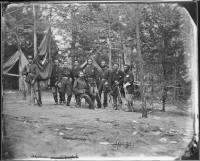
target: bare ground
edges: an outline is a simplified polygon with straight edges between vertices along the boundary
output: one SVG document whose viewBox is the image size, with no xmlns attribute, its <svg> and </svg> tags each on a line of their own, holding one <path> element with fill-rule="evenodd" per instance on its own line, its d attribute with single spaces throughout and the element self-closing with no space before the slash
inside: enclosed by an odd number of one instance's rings
<svg viewBox="0 0 200 161">
<path fill-rule="evenodd" d="M 84 102 L 82 108 L 75 108 L 73 99 L 70 107 L 59 105 L 53 105 L 53 100 L 50 92 L 43 92 L 43 106 L 41 107 L 28 105 L 19 93 L 5 92 L 4 97 L 3 108 L 5 133 L 3 141 L 3 152 L 4 158 L 29 158 L 38 156 L 49 157 L 67 156 L 76 155 L 81 158 L 86 156 L 95 157 L 114 157 L 127 156 L 132 157 L 147 156 L 165 156 L 176 157 L 181 155 L 192 137 L 192 119 L 190 116 L 188 111 L 182 111 L 178 108 L 174 106 L 167 106 L 165 113 L 156 110 L 148 114 L 148 118 L 142 118 L 140 112 L 131 112 L 115 111 L 110 106 L 106 109 L 98 109 L 92 110 L 85 108 Z M 136 102 L 135 107 L 139 108 L 140 102 Z M 158 103 L 154 108 L 161 108 Z"/>
</svg>

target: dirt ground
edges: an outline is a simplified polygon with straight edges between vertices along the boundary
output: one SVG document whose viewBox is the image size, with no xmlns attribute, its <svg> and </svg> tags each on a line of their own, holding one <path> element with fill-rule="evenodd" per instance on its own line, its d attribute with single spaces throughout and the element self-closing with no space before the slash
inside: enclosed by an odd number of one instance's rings
<svg viewBox="0 0 200 161">
<path fill-rule="evenodd" d="M 181 155 L 191 139 L 193 130 L 192 129 L 192 119 L 188 111 L 183 111 L 176 107 L 168 104 L 164 113 L 158 110 L 156 110 L 148 114 L 148 118 L 142 118 L 140 112 L 128 112 L 112 110 L 111 105 L 106 109 L 99 109 L 91 110 L 86 108 L 84 102 L 82 108 L 76 108 L 73 99 L 70 107 L 59 105 L 53 105 L 52 93 L 48 92 L 43 92 L 42 94 L 43 106 L 41 107 L 28 105 L 20 93 L 8 91 L 4 92 L 3 101 L 4 126 L 5 130 L 3 142 L 3 151 L 4 159 L 9 158 L 22 158 L 45 157 L 79 156 L 79 158 L 86 157 L 120 157 L 124 156 L 129 157 L 156 157 L 176 157 Z M 135 107 L 139 107 L 139 102 L 135 102 Z M 162 109 L 159 104 L 154 107 Z"/>
</svg>

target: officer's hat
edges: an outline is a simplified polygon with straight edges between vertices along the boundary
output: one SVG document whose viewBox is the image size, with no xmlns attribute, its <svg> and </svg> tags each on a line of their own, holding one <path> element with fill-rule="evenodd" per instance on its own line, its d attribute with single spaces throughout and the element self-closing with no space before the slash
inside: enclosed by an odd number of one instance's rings
<svg viewBox="0 0 200 161">
<path fill-rule="evenodd" d="M 32 61 L 33 57 L 32 55 L 28 55 L 28 58 L 26 59 L 31 59 Z"/>
</svg>

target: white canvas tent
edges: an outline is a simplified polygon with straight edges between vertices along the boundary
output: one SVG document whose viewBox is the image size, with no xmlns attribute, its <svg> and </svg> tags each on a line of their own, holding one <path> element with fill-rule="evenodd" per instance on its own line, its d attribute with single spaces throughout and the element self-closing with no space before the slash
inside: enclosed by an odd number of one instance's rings
<svg viewBox="0 0 200 161">
<path fill-rule="evenodd" d="M 24 90 L 24 86 L 23 85 L 24 81 L 22 77 L 22 72 L 24 68 L 28 63 L 28 61 L 25 56 L 21 49 L 19 49 L 19 50 L 15 52 L 16 53 L 12 55 L 3 65 L 3 73 L 4 75 L 17 76 L 19 77 L 19 90 L 22 91 Z M 18 67 L 19 69 L 19 73 L 9 73 L 9 72 L 14 66 L 17 62 L 19 62 L 19 66 Z"/>
</svg>

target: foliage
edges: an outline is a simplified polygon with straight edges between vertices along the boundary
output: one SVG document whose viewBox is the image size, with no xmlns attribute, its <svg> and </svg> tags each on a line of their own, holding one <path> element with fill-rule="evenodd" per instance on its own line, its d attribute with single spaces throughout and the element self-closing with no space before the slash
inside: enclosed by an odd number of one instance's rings
<svg viewBox="0 0 200 161">
<path fill-rule="evenodd" d="M 40 5 L 36 6 L 37 14 L 37 31 L 38 43 L 40 43 L 44 34 L 43 32 L 48 25 L 51 26 L 53 34 L 52 49 L 58 48 L 61 54 L 57 54 L 57 50 L 54 51 L 54 57 L 57 57 L 61 60 L 65 60 L 72 59 L 72 63 L 77 58 L 82 64 L 90 55 L 95 55 L 95 59 L 99 62 L 103 59 L 109 64 L 109 54 L 111 51 L 112 57 L 112 63 L 118 62 L 123 70 L 123 64 L 127 63 L 134 67 L 134 75 L 137 81 L 141 81 L 139 76 L 140 70 L 139 65 L 141 61 L 138 57 L 138 52 L 136 49 L 137 44 L 136 39 L 136 16 L 135 12 L 136 4 L 104 4 L 96 3 L 89 3 L 79 4 L 75 3 L 63 4 L 54 4 Z M 144 63 L 144 80 L 146 84 L 152 84 L 153 81 L 157 86 L 151 88 L 155 91 L 164 91 L 169 93 L 174 90 L 176 94 L 178 90 L 167 86 L 179 86 L 187 88 L 186 94 L 190 92 L 188 87 L 191 82 L 186 82 L 186 76 L 188 72 L 188 68 L 185 63 L 186 54 L 188 49 L 189 36 L 184 34 L 182 29 L 183 21 L 182 15 L 177 9 L 174 4 L 154 4 L 144 4 L 140 5 L 140 15 L 139 22 L 140 34 L 141 52 Z M 5 52 L 9 51 L 9 48 L 16 48 L 16 44 L 13 33 L 17 32 L 20 36 L 20 29 L 24 38 L 30 42 L 33 40 L 32 29 L 33 22 L 32 5 L 11 7 L 6 10 L 5 20 L 8 20 L 7 26 L 18 26 L 12 29 L 13 31 L 6 32 L 6 41 Z M 27 48 L 27 45 L 20 45 L 25 53 L 33 53 L 33 47 Z M 6 53 L 5 59 L 12 54 Z M 31 32 L 24 32 L 24 28 L 27 31 L 31 30 Z M 158 96 L 163 94 L 154 94 Z M 8 45 L 11 41 L 11 46 Z"/>
</svg>

